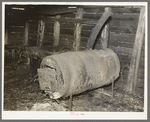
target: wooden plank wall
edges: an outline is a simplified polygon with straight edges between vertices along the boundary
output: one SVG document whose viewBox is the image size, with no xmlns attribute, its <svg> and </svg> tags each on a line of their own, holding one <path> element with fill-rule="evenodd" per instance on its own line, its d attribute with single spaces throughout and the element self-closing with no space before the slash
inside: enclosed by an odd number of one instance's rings
<svg viewBox="0 0 150 122">
<path fill-rule="evenodd" d="M 7 26 L 8 34 L 8 43 L 6 44 L 11 45 L 22 45 L 24 41 L 24 24 L 25 22 L 24 21 L 12 19 L 14 21 L 10 21 Z"/>
<path fill-rule="evenodd" d="M 134 43 L 135 40 L 135 36 L 139 19 L 140 9 L 138 8 L 113 8 L 112 11 L 113 13 L 112 18 L 110 22 L 110 33 L 109 44 L 109 48 L 113 49 L 117 54 L 120 60 L 121 64 L 122 67 L 127 64 L 128 65 L 130 64 L 131 56 Z M 144 43 L 143 46 L 141 54 L 141 58 L 139 70 L 138 75 L 139 80 L 144 78 Z M 125 77 L 127 76 L 128 70 L 125 70 L 126 73 L 124 73 Z"/>
<path fill-rule="evenodd" d="M 36 46 L 37 42 L 37 38 L 38 26 L 38 20 L 30 19 L 29 22 L 29 27 L 28 40 L 28 45 L 31 46 Z"/>
<path fill-rule="evenodd" d="M 70 46 L 72 47 L 74 39 L 74 28 L 75 24 L 73 20 L 75 19 L 75 12 L 73 13 L 62 14 L 60 19 L 61 21 L 58 20 L 60 24 L 60 34 L 59 41 L 60 39 L 59 44 L 61 46 Z M 45 21 L 45 27 L 43 43 L 42 47 L 43 46 L 53 46 L 53 42 L 54 38 L 53 36 L 54 32 L 54 28 L 55 16 L 40 16 L 39 19 L 41 19 Z M 39 20 L 30 20 L 29 27 L 29 45 L 32 46 L 36 46 L 37 35 L 38 21 Z"/>
<path fill-rule="evenodd" d="M 133 45 L 135 40 L 135 36 L 137 28 L 139 18 L 140 8 L 136 8 L 128 7 L 127 8 L 123 7 L 112 7 L 112 17 L 108 20 L 110 23 L 110 31 L 109 36 L 108 47 L 112 49 L 117 54 L 119 58 L 121 63 L 121 67 L 123 67 L 130 64 L 131 57 Z M 104 7 L 84 7 L 84 11 L 83 18 L 84 21 L 82 25 L 81 42 L 81 50 L 83 50 L 90 35 L 92 30 L 96 24 L 98 20 L 102 15 L 104 12 Z M 144 77 L 144 52 L 145 54 L 144 47 L 144 43 L 143 45 L 139 69 L 138 78 L 143 79 Z M 97 49 L 101 49 L 102 48 L 101 45 L 100 40 L 101 42 L 101 32 L 100 32 L 96 40 L 95 47 L 93 48 Z M 128 70 L 125 70 L 123 74 L 126 78 L 128 71 Z"/>
<path fill-rule="evenodd" d="M 5 62 L 12 63 L 14 60 L 15 62 L 16 54 L 17 50 L 23 45 L 24 41 L 25 23 L 25 19 L 23 13 L 25 12 L 23 11 L 10 10 L 12 9 L 8 7 L 7 9 L 6 7 L 5 18 L 5 34 L 7 31 L 8 36 L 7 39 L 7 43 L 5 43 Z"/>
<path fill-rule="evenodd" d="M 119 7 L 111 7 L 112 9 L 112 17 L 108 19 L 108 22 L 110 22 L 110 29 L 108 45 L 109 47 L 110 48 L 116 52 L 119 58 L 121 63 L 121 67 L 125 66 L 126 64 L 129 65 L 131 57 L 133 45 L 134 44 L 135 36 L 137 28 L 138 20 L 139 18 L 140 8 L 136 8 L 128 7 L 127 8 L 118 6 Z M 37 39 L 38 21 L 40 20 L 44 20 L 45 22 L 44 38 L 43 41 L 42 46 L 53 46 L 53 44 L 54 36 L 53 38 L 54 30 L 55 16 L 41 15 L 43 16 L 38 17 L 38 19 L 35 17 L 29 19 L 29 21 L 28 46 L 37 46 Z M 77 6 L 83 8 L 83 14 L 81 35 L 80 50 L 84 50 L 88 39 L 90 35 L 92 30 L 104 12 L 105 8 L 104 6 Z M 73 42 L 75 41 L 74 36 L 75 26 L 77 21 L 75 19 L 76 12 L 72 12 L 72 13 L 61 14 L 60 20 L 56 20 L 60 23 L 60 30 L 59 45 L 62 46 L 69 46 L 67 47 L 73 48 Z M 11 22 L 14 23 L 10 26 L 9 33 L 10 33 L 8 41 L 13 43 L 17 40 L 20 40 L 16 42 L 22 42 L 24 37 L 24 28 L 25 22 L 19 22 L 15 18 L 15 22 Z M 144 46 L 145 42 L 143 45 L 140 63 L 139 69 L 139 73 L 138 77 L 143 79 L 144 77 Z M 94 49 L 101 49 L 101 32 L 100 32 L 96 40 L 96 42 L 94 46 Z M 128 70 L 127 69 L 123 75 L 127 76 Z M 16 34 L 16 36 L 11 37 L 11 35 L 15 35 Z M 15 33 L 11 33 L 12 32 L 16 32 Z"/>
<path fill-rule="evenodd" d="M 74 19 L 75 21 L 75 16 L 76 12 L 72 12 L 74 13 L 69 13 L 61 15 L 62 22 L 61 20 L 60 23 L 60 43 L 58 43 L 62 46 L 67 46 L 73 48 L 73 42 L 75 41 L 74 38 L 75 24 Z"/>
</svg>

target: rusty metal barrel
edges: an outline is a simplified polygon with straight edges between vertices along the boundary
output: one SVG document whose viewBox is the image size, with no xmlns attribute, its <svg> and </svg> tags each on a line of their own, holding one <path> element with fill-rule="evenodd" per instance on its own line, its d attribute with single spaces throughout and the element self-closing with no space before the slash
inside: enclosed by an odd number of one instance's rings
<svg viewBox="0 0 150 122">
<path fill-rule="evenodd" d="M 117 55 L 110 49 L 107 49 L 103 50 L 88 50 L 84 51 L 68 52 L 47 56 L 42 60 L 41 65 L 39 70 L 38 68 L 39 82 L 41 91 L 42 90 L 49 90 L 49 93 L 52 99 L 57 99 L 61 97 L 66 97 L 70 95 L 71 94 L 73 95 L 81 93 L 85 91 L 97 88 L 106 85 L 110 84 L 111 82 L 119 77 L 120 67 L 120 62 Z"/>
</svg>

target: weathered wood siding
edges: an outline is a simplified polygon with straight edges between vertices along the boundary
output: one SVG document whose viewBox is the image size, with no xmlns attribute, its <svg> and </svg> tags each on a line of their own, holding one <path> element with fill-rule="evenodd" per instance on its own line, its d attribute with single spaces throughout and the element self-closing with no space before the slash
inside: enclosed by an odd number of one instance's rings
<svg viewBox="0 0 150 122">
<path fill-rule="evenodd" d="M 108 43 L 108 47 L 115 51 L 117 54 L 119 58 L 121 63 L 121 67 L 123 67 L 126 65 L 130 65 L 131 56 L 134 42 L 135 40 L 135 36 L 137 28 L 139 17 L 140 12 L 140 8 L 136 8 L 128 7 L 127 8 L 123 7 L 112 7 L 112 16 L 108 21 L 110 24 L 110 34 Z M 82 34 L 81 41 L 81 50 L 84 50 L 85 46 L 90 35 L 98 20 L 102 15 L 104 12 L 104 7 L 84 7 L 84 11 L 82 27 L 82 31 L 81 36 Z M 139 69 L 138 78 L 143 79 L 144 77 L 144 55 L 145 51 L 144 44 L 143 45 Z M 102 48 L 101 41 L 101 32 L 100 32 L 96 40 L 95 47 L 93 48 L 97 49 Z M 123 74 L 126 78 L 128 71 L 128 70 L 125 70 Z"/>
<path fill-rule="evenodd" d="M 36 46 L 37 42 L 37 38 L 38 26 L 38 20 L 36 20 L 30 19 L 29 22 L 29 27 L 28 40 L 28 45 L 31 46 Z"/>
<path fill-rule="evenodd" d="M 109 44 L 109 48 L 113 49 L 117 54 L 120 60 L 121 64 L 122 67 L 126 65 L 130 65 L 130 63 L 133 47 L 135 40 L 135 36 L 137 29 L 137 27 L 139 19 L 140 9 L 138 8 L 112 8 L 112 12 L 113 12 L 112 18 L 110 22 L 110 35 Z M 140 79 L 144 79 L 144 44 L 143 45 L 143 46 L 141 54 L 141 59 L 139 68 L 138 77 Z M 128 75 L 124 73 L 125 77 Z M 128 70 L 125 71 L 128 72 Z"/>
<path fill-rule="evenodd" d="M 6 16 L 6 18 L 10 17 L 9 18 L 6 22 L 7 23 L 6 28 L 8 31 L 8 43 L 6 44 L 11 45 L 22 45 L 24 41 L 24 29 L 25 21 L 22 20 L 17 18 L 18 17 L 17 15 L 13 15 L 13 13 L 7 13 L 10 14 Z"/>
<path fill-rule="evenodd" d="M 60 30 L 59 45 L 64 46 L 71 46 L 73 45 L 74 37 L 74 28 L 75 24 L 74 21 L 75 17 L 75 13 L 68 13 L 66 14 L 62 14 L 60 18 L 60 19 L 56 20 L 60 23 Z M 44 16 L 40 17 L 37 19 L 41 19 L 45 21 L 45 26 L 44 37 L 42 46 L 53 46 L 54 36 L 53 37 L 54 33 L 54 25 L 56 18 L 55 20 L 55 16 L 45 16 L 43 17 Z M 37 31 L 38 25 L 37 20 L 30 20 L 29 27 L 29 45 L 32 46 L 36 46 L 37 36 Z"/>
<path fill-rule="evenodd" d="M 73 48 L 73 42 L 75 41 L 74 38 L 75 24 L 76 23 L 72 20 L 75 20 L 75 16 L 76 12 L 71 13 L 64 14 L 61 16 L 60 27 L 60 45 L 65 46 L 71 46 L 69 47 Z"/>
<path fill-rule="evenodd" d="M 18 56 L 16 56 L 17 52 L 18 49 L 19 51 L 20 45 L 21 47 L 24 43 L 24 38 L 25 26 L 25 22 L 26 20 L 23 13 L 25 12 L 23 11 L 17 11 L 10 8 L 12 7 L 6 7 L 5 14 L 5 34 L 7 31 L 7 38 L 6 40 L 6 35 L 4 41 L 8 40 L 7 41 L 7 43 L 5 43 L 5 62 L 11 63 L 16 60 L 14 59 Z"/>
<path fill-rule="evenodd" d="M 127 7 L 115 6 L 117 7 L 108 6 L 112 8 L 112 16 L 106 21 L 110 23 L 109 26 L 110 31 L 109 35 L 108 46 L 110 48 L 116 52 L 119 58 L 121 63 L 121 67 L 125 66 L 126 64 L 129 65 L 130 63 L 133 46 L 135 40 L 135 36 L 137 28 L 139 18 L 140 8 L 136 7 Z M 77 8 L 83 8 L 83 19 L 79 21 L 75 19 L 76 13 L 77 12 L 63 13 L 62 13 L 60 18 L 58 19 L 57 20 L 60 24 L 59 46 L 66 46 L 72 48 L 73 48 L 73 42 L 75 41 L 75 37 L 74 36 L 76 23 L 80 23 L 82 24 L 81 33 L 81 39 L 80 46 L 79 50 L 84 50 L 89 37 L 90 37 L 92 30 L 93 29 L 104 12 L 105 11 L 105 7 L 109 7 L 107 6 L 77 6 Z M 39 20 L 43 20 L 45 23 L 44 37 L 42 42 L 42 46 L 53 46 L 54 38 L 54 22 L 55 24 L 56 19 L 54 15 L 37 15 L 39 16 L 34 15 L 33 18 L 31 15 L 29 19 L 28 18 L 29 23 L 28 44 L 28 46 L 37 46 L 38 22 Z M 8 44 L 12 44 L 14 45 L 23 43 L 24 37 L 25 23 L 24 18 L 26 17 L 23 17 L 18 20 L 17 17 L 19 15 L 21 16 L 21 13 L 20 14 L 13 16 L 11 20 L 9 18 L 8 22 L 9 21 L 7 26 L 8 30 Z M 144 78 L 144 55 L 145 51 L 144 47 L 145 43 L 143 45 L 141 57 L 140 62 L 138 77 L 142 79 Z M 100 49 L 102 48 L 101 41 L 101 32 L 100 30 L 99 34 L 96 39 L 96 43 L 94 45 L 94 49 Z M 127 76 L 128 70 L 124 71 L 124 76 Z M 24 11 L 19 11 L 19 12 L 23 12 Z"/>
</svg>

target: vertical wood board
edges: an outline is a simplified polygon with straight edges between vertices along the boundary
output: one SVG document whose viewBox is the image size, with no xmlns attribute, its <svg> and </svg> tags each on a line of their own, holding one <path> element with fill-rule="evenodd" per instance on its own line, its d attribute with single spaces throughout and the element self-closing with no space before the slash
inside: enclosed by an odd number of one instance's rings
<svg viewBox="0 0 150 122">
<path fill-rule="evenodd" d="M 25 24 L 25 30 L 24 41 L 24 45 L 28 45 L 28 41 L 29 29 L 29 23 L 28 20 Z"/>
<path fill-rule="evenodd" d="M 60 31 L 60 25 L 59 21 L 56 20 L 54 24 L 54 37 L 53 35 L 54 39 L 53 46 L 58 46 L 59 45 L 59 41 Z M 56 19 L 59 19 L 61 16 L 60 15 L 56 15 Z"/>
<path fill-rule="evenodd" d="M 37 46 L 42 46 L 42 42 L 44 37 L 45 23 L 43 20 L 39 20 L 38 27 L 38 35 L 37 42 Z"/>
<path fill-rule="evenodd" d="M 75 40 L 73 46 L 74 50 L 77 50 L 75 51 L 79 50 L 80 42 L 81 38 L 81 34 L 82 24 L 80 23 L 76 23 L 75 26 L 76 24 L 74 32 L 74 36 Z M 83 8 L 79 8 L 77 11 L 76 15 L 76 19 L 81 19 L 82 21 L 83 15 Z"/>
<path fill-rule="evenodd" d="M 143 7 L 142 6 L 140 14 L 138 27 L 137 31 L 134 45 L 133 49 L 132 56 L 130 64 L 130 69 L 129 69 L 127 89 L 129 92 L 133 92 L 134 93 L 136 88 L 137 82 L 137 75 L 139 67 L 141 52 L 143 42 L 145 30 L 145 8 Z"/>
</svg>

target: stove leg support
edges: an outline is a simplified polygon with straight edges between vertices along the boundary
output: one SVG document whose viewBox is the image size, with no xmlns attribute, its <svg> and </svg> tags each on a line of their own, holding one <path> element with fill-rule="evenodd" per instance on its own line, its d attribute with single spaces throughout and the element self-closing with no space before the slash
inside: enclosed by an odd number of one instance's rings
<svg viewBox="0 0 150 122">
<path fill-rule="evenodd" d="M 72 94 L 70 94 L 70 103 L 69 108 L 71 112 L 72 110 Z"/>
<path fill-rule="evenodd" d="M 114 98 L 114 82 L 112 80 L 112 98 Z"/>
<path fill-rule="evenodd" d="M 114 77 L 112 80 L 112 98 L 114 98 Z"/>
</svg>

